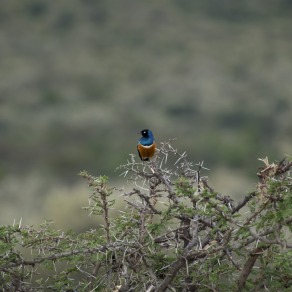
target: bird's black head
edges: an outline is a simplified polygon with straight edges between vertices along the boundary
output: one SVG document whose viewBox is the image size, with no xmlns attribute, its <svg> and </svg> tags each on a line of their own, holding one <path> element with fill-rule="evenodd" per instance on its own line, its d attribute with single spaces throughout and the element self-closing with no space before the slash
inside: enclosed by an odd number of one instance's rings
<svg viewBox="0 0 292 292">
<path fill-rule="evenodd" d="M 148 138 L 149 136 L 149 129 L 145 129 L 140 132 L 142 136 L 143 137 Z"/>
</svg>

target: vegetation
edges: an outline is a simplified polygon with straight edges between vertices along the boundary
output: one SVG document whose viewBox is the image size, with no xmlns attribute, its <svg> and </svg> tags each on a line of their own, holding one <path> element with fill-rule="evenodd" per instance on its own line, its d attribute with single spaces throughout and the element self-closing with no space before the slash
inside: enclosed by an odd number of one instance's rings
<svg viewBox="0 0 292 292">
<path fill-rule="evenodd" d="M 146 2 L 127 0 L 121 2 L 108 0 L 92 1 L 48 1 L 30 0 L 26 1 L 4 1 L 0 8 L 1 33 L 0 38 L 1 51 L 0 82 L 0 181 L 1 207 L 0 222 L 9 224 L 22 218 L 25 224 L 38 224 L 44 217 L 52 219 L 59 226 L 65 226 L 81 231 L 88 227 L 88 222 L 84 217 L 84 226 L 73 226 L 69 211 L 63 216 L 63 210 L 58 213 L 60 202 L 68 202 L 68 195 L 73 209 L 78 207 L 86 196 L 76 178 L 79 169 L 87 169 L 90 173 L 107 175 L 118 184 L 114 168 L 126 160 L 128 153 L 135 153 L 137 138 L 135 132 L 147 127 L 153 129 L 157 142 L 177 138 L 177 148 L 186 149 L 193 160 L 203 160 L 211 170 L 210 181 L 217 179 L 215 185 L 218 190 L 237 195 L 252 188 L 255 176 L 254 170 L 257 166 L 257 157 L 268 156 L 272 161 L 291 151 L 291 64 L 292 55 L 290 30 L 292 17 L 291 0 L 265 0 L 265 6 L 259 1 L 235 1 L 229 0 L 213 1 L 166 0 Z M 231 174 L 237 185 L 225 184 Z"/>
<path fill-rule="evenodd" d="M 161 143 L 159 154 L 149 163 L 137 162 L 132 155 L 127 163 L 119 168 L 120 172 L 132 186 L 131 190 L 118 189 L 109 185 L 108 178 L 103 176 L 95 177 L 84 171 L 79 174 L 86 179 L 92 191 L 87 211 L 96 218 L 102 218 L 103 222 L 94 229 L 78 234 L 54 230 L 48 221 L 39 228 L 22 226 L 22 223 L 0 227 L 0 283 L 5 291 L 30 291 L 47 289 L 61 291 L 243 291 L 259 291 L 263 289 L 270 291 L 290 291 L 292 287 L 291 252 L 292 195 L 291 160 L 285 159 L 277 163 L 269 163 L 267 158 L 261 160 L 263 165 L 258 173 L 259 182 L 255 190 L 242 196 L 240 201 L 236 202 L 229 197 L 217 192 L 209 185 L 207 177 L 202 175 L 205 169 L 202 163 L 194 164 L 187 159 L 186 152 L 182 153 L 173 148 L 171 142 Z M 121 195 L 127 204 L 117 217 L 111 216 L 111 209 L 116 208 L 115 199 Z"/>
<path fill-rule="evenodd" d="M 0 128 L 1 137 L 0 152 L 1 157 L 0 172 L 3 179 L 10 174 L 22 175 L 35 169 L 62 181 L 75 182 L 75 174 L 82 168 L 113 176 L 112 169 L 124 161 L 130 148 L 135 152 L 135 132 L 146 127 L 152 128 L 159 141 L 178 137 L 181 146 L 193 157 L 199 157 L 208 163 L 208 167 L 223 165 L 244 170 L 246 174 L 253 175 L 251 166 L 255 167 L 256 158 L 263 154 L 275 159 L 289 150 L 291 126 L 291 118 L 291 69 L 289 65 L 292 56 L 290 32 L 292 14 L 290 1 L 265 1 L 264 11 L 260 2 L 252 4 L 248 1 L 210 1 L 199 3 L 191 1 L 151 1 L 146 3 L 127 0 L 120 4 L 115 1 L 49 2 L 31 0 L 27 1 L 7 1 L 1 5 L 0 18 L 3 33 L 0 38 L 3 63 L 1 67 Z"/>
</svg>

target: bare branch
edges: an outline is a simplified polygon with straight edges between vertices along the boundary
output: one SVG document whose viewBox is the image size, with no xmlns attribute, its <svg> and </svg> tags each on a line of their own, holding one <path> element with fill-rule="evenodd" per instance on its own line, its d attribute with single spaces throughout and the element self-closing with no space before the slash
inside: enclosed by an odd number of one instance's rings
<svg viewBox="0 0 292 292">
<path fill-rule="evenodd" d="M 251 272 L 254 265 L 259 256 L 263 253 L 264 250 L 268 248 L 268 246 L 263 246 L 255 249 L 251 252 L 247 260 L 244 265 L 241 273 L 239 277 L 237 285 L 238 289 L 238 291 L 242 291 L 246 283 L 246 281 Z"/>
</svg>

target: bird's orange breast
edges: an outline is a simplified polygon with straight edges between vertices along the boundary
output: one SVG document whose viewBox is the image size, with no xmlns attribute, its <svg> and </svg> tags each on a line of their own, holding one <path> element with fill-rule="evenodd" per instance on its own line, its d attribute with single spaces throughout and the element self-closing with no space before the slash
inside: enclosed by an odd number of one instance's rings
<svg viewBox="0 0 292 292">
<path fill-rule="evenodd" d="M 143 146 L 143 145 L 139 143 L 137 147 L 139 154 L 142 160 L 149 160 L 149 158 L 153 157 L 153 156 L 155 153 L 156 146 L 155 141 L 152 145 L 148 146 Z"/>
</svg>

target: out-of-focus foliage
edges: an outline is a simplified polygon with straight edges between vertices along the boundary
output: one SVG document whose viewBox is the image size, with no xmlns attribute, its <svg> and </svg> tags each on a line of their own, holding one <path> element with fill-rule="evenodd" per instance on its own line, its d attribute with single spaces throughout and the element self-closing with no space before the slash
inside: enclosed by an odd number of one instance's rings
<svg viewBox="0 0 292 292">
<path fill-rule="evenodd" d="M 264 5 L 260 2 L 226 0 L 222 1 L 191 1 L 187 0 L 139 1 L 47 1 L 31 0 L 27 1 L 6 1 L 1 3 L 0 12 L 1 31 L 0 36 L 1 56 L 0 65 L 0 184 L 1 196 L 6 196 L 11 180 L 25 185 L 24 192 L 32 180 L 39 184 L 39 177 L 30 180 L 30 174 L 42 176 L 42 190 L 29 197 L 42 196 L 48 193 L 50 179 L 58 179 L 62 184 L 76 182 L 76 174 L 83 168 L 96 174 L 103 173 L 113 176 L 115 167 L 123 163 L 130 153 L 136 153 L 136 131 L 147 127 L 153 130 L 158 141 L 177 137 L 177 145 L 185 149 L 194 160 L 204 160 L 209 168 L 223 167 L 241 170 L 246 175 L 253 173 L 257 156 L 269 155 L 274 160 L 290 151 L 292 126 L 291 111 L 292 42 L 291 37 L 292 12 L 290 0 L 265 1 Z"/>
</svg>

